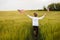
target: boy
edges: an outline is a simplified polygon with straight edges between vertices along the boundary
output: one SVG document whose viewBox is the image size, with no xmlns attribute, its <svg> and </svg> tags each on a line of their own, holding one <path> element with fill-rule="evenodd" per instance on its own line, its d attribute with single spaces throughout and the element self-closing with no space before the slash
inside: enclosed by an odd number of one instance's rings
<svg viewBox="0 0 60 40">
<path fill-rule="evenodd" d="M 38 29 L 39 25 L 38 20 L 40 20 L 44 18 L 46 14 L 46 12 L 43 16 L 39 17 L 36 17 L 39 15 L 36 13 L 34 13 L 34 17 L 33 17 L 29 15 L 27 15 L 28 17 L 32 19 L 32 25 L 34 30 L 34 34 L 37 39 L 38 35 Z"/>
</svg>

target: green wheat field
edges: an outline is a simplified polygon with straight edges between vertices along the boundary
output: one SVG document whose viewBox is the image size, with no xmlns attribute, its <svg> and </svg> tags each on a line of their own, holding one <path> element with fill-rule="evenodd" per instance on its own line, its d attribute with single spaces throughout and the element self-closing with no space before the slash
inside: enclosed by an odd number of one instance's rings
<svg viewBox="0 0 60 40">
<path fill-rule="evenodd" d="M 38 40 L 60 40 L 60 11 L 49 11 L 51 12 L 44 11 L 40 11 L 34 10 L 36 11 L 32 10 L 29 10 L 31 11 L 26 10 L 26 11 L 23 12 L 25 13 L 20 13 L 17 11 L 0 11 L 0 40 L 34 40 L 33 29 L 32 24 L 32 20 L 24 14 L 26 14 L 26 13 L 32 16 L 33 16 L 33 13 L 36 12 L 38 13 L 38 17 L 42 16 L 44 13 L 48 13 L 47 14 L 44 19 L 40 20 L 39 21 L 39 35 Z"/>
</svg>

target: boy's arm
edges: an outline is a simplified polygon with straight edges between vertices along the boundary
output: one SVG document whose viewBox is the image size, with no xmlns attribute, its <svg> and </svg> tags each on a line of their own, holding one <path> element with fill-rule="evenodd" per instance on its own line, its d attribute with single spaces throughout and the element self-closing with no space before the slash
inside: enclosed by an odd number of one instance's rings
<svg viewBox="0 0 60 40">
<path fill-rule="evenodd" d="M 26 15 L 30 18 L 34 18 L 33 17 L 27 14 L 24 15 Z"/>
<path fill-rule="evenodd" d="M 46 12 L 43 16 L 39 17 L 39 19 L 43 19 L 46 15 Z M 47 12 L 51 11 L 48 9 L 50 8 L 45 8 L 47 9 Z"/>
<path fill-rule="evenodd" d="M 46 16 L 46 12 L 44 15 L 38 18 L 38 19 L 42 19 Z"/>
</svg>

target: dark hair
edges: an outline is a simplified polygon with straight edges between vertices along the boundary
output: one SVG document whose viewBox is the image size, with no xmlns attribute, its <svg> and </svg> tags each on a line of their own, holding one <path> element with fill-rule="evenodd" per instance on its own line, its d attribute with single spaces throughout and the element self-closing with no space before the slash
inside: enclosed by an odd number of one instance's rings
<svg viewBox="0 0 60 40">
<path fill-rule="evenodd" d="M 37 17 L 37 13 L 35 11 L 34 16 Z"/>
</svg>

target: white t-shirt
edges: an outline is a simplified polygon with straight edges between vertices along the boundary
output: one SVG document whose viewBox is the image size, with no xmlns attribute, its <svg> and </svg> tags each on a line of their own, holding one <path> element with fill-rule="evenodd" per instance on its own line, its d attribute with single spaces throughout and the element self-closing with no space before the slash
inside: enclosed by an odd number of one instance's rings
<svg viewBox="0 0 60 40">
<path fill-rule="evenodd" d="M 39 26 L 38 22 L 39 18 L 40 20 L 44 18 L 45 15 L 44 15 L 41 17 L 33 17 L 29 15 L 27 15 L 28 17 L 32 19 L 32 25 L 35 26 Z"/>
</svg>

